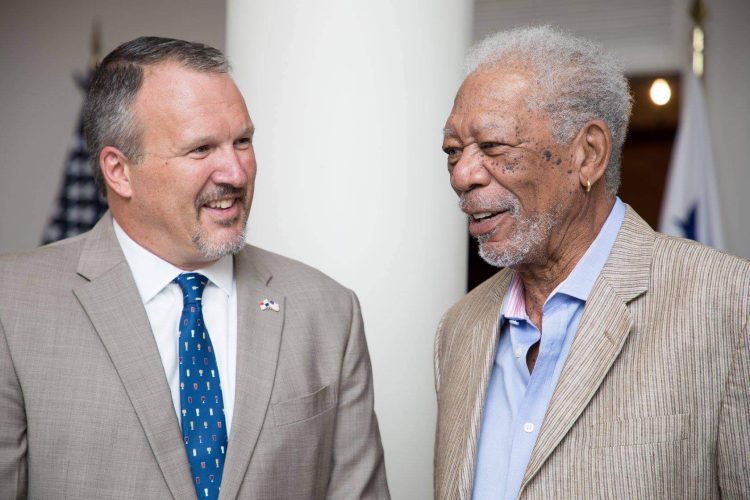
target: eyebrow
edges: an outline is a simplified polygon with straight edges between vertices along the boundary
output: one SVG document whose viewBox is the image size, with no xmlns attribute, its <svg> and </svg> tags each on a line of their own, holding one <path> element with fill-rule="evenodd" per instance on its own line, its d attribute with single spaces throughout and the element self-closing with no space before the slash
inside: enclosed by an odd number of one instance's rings
<svg viewBox="0 0 750 500">
<path fill-rule="evenodd" d="M 187 141 L 189 147 L 193 145 L 208 144 L 214 142 L 215 138 L 214 136 L 207 135 L 205 136 L 200 136 Z M 255 130 L 255 128 L 251 126 L 246 126 L 240 133 L 235 136 L 237 138 L 248 136 L 253 137 Z"/>
<path fill-rule="evenodd" d="M 480 123 L 479 126 L 480 129 L 489 130 L 497 130 L 508 126 L 510 125 L 506 122 L 507 123 L 502 123 L 494 121 L 490 121 L 488 122 Z"/>
<path fill-rule="evenodd" d="M 253 126 L 246 126 L 238 136 L 239 137 L 245 136 L 249 136 L 251 137 L 254 135 L 255 131 L 255 127 Z"/>
<path fill-rule="evenodd" d="M 501 130 L 509 125 L 507 123 L 505 124 L 498 122 L 492 121 L 488 121 L 490 122 L 480 123 L 478 127 L 479 130 Z M 443 137 L 457 137 L 458 133 L 450 126 L 446 126 L 443 130 Z"/>
</svg>

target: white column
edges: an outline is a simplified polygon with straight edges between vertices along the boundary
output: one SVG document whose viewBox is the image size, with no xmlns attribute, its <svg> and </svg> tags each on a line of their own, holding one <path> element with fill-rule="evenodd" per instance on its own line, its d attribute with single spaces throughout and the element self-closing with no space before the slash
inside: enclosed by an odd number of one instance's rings
<svg viewBox="0 0 750 500">
<path fill-rule="evenodd" d="M 471 0 L 382 0 L 376 1 L 228 0 L 227 51 L 257 130 L 255 144 L 258 166 L 255 200 L 249 223 L 249 242 L 317 267 L 357 293 L 361 301 L 374 372 L 376 403 L 392 494 L 395 499 L 423 499 L 432 498 L 432 460 L 435 418 L 432 358 L 434 330 L 443 312 L 464 293 L 466 277 L 466 225 L 449 184 L 444 155 L 441 151 L 442 129 L 463 74 L 463 56 L 470 40 L 472 5 Z"/>
</svg>

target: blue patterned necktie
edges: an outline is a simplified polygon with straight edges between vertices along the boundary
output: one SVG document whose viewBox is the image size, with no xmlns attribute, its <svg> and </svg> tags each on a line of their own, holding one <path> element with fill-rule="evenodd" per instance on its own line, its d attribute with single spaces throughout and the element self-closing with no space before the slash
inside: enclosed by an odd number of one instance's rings
<svg viewBox="0 0 750 500">
<path fill-rule="evenodd" d="M 184 304 L 179 326 L 180 333 L 179 342 L 180 393 L 182 432 L 196 490 L 199 499 L 218 499 L 228 441 L 224 412 L 224 407 L 218 368 L 212 344 L 203 320 L 201 298 L 208 279 L 199 273 L 182 273 L 174 281 L 182 288 Z"/>
</svg>

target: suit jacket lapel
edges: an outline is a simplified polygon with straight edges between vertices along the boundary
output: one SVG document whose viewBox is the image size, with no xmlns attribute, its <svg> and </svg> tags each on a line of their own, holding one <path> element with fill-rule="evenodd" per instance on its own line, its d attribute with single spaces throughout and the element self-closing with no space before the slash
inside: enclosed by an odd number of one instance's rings
<svg viewBox="0 0 750 500">
<path fill-rule="evenodd" d="M 632 300 L 647 291 L 649 285 L 651 260 L 654 238 L 653 230 L 628 206 L 625 218 L 607 262 L 596 282 L 587 302 L 574 340 L 552 397 L 526 471 L 521 491 L 539 470 L 574 424 L 598 389 L 605 376 L 618 356 L 632 327 L 632 320 L 627 305 Z"/>
<path fill-rule="evenodd" d="M 258 259 L 252 257 L 256 249 L 248 246 L 234 260 L 237 289 L 238 317 L 235 409 L 229 438 L 228 453 L 222 480 L 221 499 L 235 498 L 244 477 L 264 422 L 269 404 L 277 367 L 286 305 L 284 296 L 268 286 L 272 276 L 269 271 L 258 264 Z M 279 312 L 268 309 L 262 311 L 257 303 L 265 298 L 280 304 Z"/>
<path fill-rule="evenodd" d="M 487 387 L 492 371 L 499 334 L 498 321 L 503 299 L 510 283 L 511 271 L 500 271 L 484 285 L 485 289 L 476 291 L 474 300 L 469 301 L 466 310 L 459 312 L 460 317 L 455 324 L 452 336 L 454 345 L 449 347 L 451 355 L 465 358 L 451 361 L 452 370 L 445 374 L 446 388 L 445 395 L 441 395 L 441 440 L 444 444 L 441 454 L 442 471 L 438 471 L 438 478 L 443 477 L 444 484 L 438 484 L 440 497 L 467 499 L 471 496 L 479 434 Z"/>
<path fill-rule="evenodd" d="M 87 236 L 79 262 L 78 273 L 89 281 L 74 288 L 74 293 L 87 314 L 109 355 L 135 411 L 172 495 L 176 498 L 195 498 L 195 491 L 192 485 L 192 477 L 164 370 L 148 319 L 130 270 L 113 232 L 111 216 L 106 215 Z"/>
</svg>

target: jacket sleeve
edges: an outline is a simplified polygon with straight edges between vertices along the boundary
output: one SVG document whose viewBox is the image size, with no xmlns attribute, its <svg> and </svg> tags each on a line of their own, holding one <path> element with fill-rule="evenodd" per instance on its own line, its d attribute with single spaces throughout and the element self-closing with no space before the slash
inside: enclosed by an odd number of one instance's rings
<svg viewBox="0 0 750 500">
<path fill-rule="evenodd" d="M 365 338 L 363 322 L 358 301 L 353 292 L 349 292 L 351 296 L 352 312 L 349 336 L 342 363 L 334 439 L 333 465 L 328 488 L 327 498 L 354 499 L 390 499 L 385 472 L 384 457 L 374 405 L 372 370 Z"/>
<path fill-rule="evenodd" d="M 0 318 L 0 482 L 3 492 L 1 496 L 5 498 L 25 498 L 27 494 L 27 461 L 26 420 L 23 397 L 20 385 L 11 356 L 9 347 L 4 329 Z"/>
<path fill-rule="evenodd" d="M 718 440 L 718 475 L 721 494 L 722 498 L 750 498 L 750 317 L 747 318 L 743 332 L 739 338 L 730 370 L 720 413 Z"/>
</svg>

